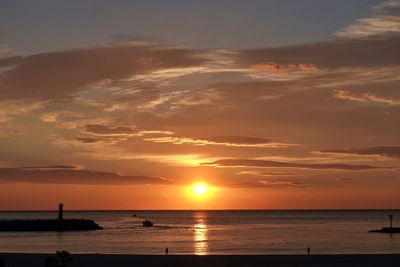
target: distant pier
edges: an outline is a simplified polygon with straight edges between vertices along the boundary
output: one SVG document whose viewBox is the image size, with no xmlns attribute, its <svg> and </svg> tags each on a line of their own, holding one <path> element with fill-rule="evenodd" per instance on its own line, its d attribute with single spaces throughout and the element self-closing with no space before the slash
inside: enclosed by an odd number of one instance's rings
<svg viewBox="0 0 400 267">
<path fill-rule="evenodd" d="M 372 230 L 368 232 L 381 233 L 391 233 L 389 234 L 396 233 L 400 233 L 400 227 L 393 227 L 393 221 L 394 215 L 390 214 L 387 216 L 389 217 L 390 225 L 389 227 L 384 227 L 380 229 L 376 230 Z"/>
<path fill-rule="evenodd" d="M 0 220 L 0 231 L 8 231 L 12 232 L 23 231 L 80 231 L 95 230 L 99 230 L 104 229 L 92 220 L 84 219 L 64 219 L 63 214 L 63 209 L 64 203 L 59 203 L 58 218 L 56 219 L 48 219 L 18 220 Z"/>
<path fill-rule="evenodd" d="M 383 228 L 376 230 L 372 230 L 368 232 L 384 233 L 400 233 L 400 227 L 383 227 Z"/>
</svg>

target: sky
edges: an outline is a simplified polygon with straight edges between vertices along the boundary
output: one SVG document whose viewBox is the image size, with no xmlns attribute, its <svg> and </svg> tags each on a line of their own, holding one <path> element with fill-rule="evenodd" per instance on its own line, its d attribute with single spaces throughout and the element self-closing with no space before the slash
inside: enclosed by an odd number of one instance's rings
<svg viewBox="0 0 400 267">
<path fill-rule="evenodd" d="M 63 201 L 68 209 L 348 209 L 399 208 L 400 164 L 400 0 L 332 1 L 303 0 L 265 1 L 102 1 L 17 1 L 5 0 L 0 2 L 0 210 L 55 209 L 58 202 Z M 200 182 L 208 185 L 206 195 L 196 195 L 191 187 Z"/>
</svg>

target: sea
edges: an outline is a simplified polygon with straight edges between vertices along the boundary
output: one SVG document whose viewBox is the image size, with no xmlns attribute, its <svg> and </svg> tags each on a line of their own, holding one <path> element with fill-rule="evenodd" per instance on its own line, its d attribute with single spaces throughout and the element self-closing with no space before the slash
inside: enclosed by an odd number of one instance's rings
<svg viewBox="0 0 400 267">
<path fill-rule="evenodd" d="M 104 228 L 104 230 L 72 232 L 0 232 L 0 252 L 52 253 L 58 250 L 66 250 L 72 253 L 148 254 L 164 254 L 167 247 L 170 254 L 195 254 L 199 255 L 216 254 L 305 254 L 309 247 L 312 254 L 400 253 L 400 234 L 369 233 L 370 230 L 389 226 L 388 214 L 394 214 L 394 226 L 400 226 L 400 210 L 303 210 L 299 211 L 279 210 L 251 210 L 241 211 L 221 210 L 219 211 L 66 211 L 63 217 L 92 219 Z M 46 211 L 16 212 L 2 211 L 0 215 L 0 219 L 34 219 L 57 218 L 57 212 Z M 154 227 L 143 227 L 142 223 L 145 218 L 154 222 Z"/>
</svg>

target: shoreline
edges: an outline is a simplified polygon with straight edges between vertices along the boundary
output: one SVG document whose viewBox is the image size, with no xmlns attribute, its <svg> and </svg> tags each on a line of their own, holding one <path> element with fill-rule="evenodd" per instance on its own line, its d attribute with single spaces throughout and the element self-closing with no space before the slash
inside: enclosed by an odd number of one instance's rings
<svg viewBox="0 0 400 267">
<path fill-rule="evenodd" d="M 348 267 L 366 266 L 389 267 L 400 266 L 400 254 L 326 254 L 304 255 L 206 255 L 202 256 L 194 255 L 154 255 L 132 254 L 72 254 L 73 257 L 72 266 L 76 267 L 91 266 L 103 267 L 110 266 L 117 267 L 140 266 L 152 267 L 171 266 L 207 266 L 211 267 L 234 266 L 238 267 L 242 266 L 253 267 L 269 266 L 290 267 L 290 266 L 303 267 L 313 266 Z M 3 258 L 4 263 L 4 267 L 13 266 L 13 267 L 26 266 L 35 267 L 44 266 L 45 257 L 54 257 L 55 253 L 50 254 L 44 253 L 0 253 L 0 258 Z"/>
</svg>

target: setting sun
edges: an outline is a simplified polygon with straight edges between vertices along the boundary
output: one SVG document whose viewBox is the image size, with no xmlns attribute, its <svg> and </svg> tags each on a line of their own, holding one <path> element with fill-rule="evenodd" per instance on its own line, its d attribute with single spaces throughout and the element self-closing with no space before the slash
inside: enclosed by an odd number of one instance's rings
<svg viewBox="0 0 400 267">
<path fill-rule="evenodd" d="M 207 194 L 208 189 L 206 185 L 204 184 L 202 184 L 198 183 L 200 184 L 195 184 L 193 188 L 193 190 L 195 194 L 200 196 L 205 194 L 206 192 Z"/>
<path fill-rule="evenodd" d="M 206 183 L 202 181 L 198 181 L 186 187 L 186 189 L 187 195 L 191 198 L 197 200 L 206 200 L 213 196 L 217 189 L 217 188 Z"/>
</svg>

